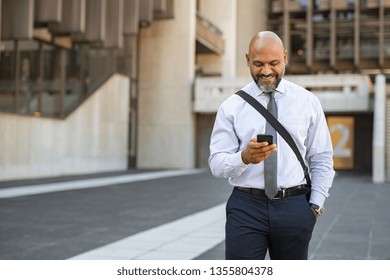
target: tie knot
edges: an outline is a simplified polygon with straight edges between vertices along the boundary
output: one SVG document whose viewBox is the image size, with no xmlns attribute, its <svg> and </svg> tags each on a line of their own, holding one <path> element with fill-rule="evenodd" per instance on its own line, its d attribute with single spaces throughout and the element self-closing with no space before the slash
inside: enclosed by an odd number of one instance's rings
<svg viewBox="0 0 390 280">
<path fill-rule="evenodd" d="M 269 98 L 273 98 L 274 96 L 275 91 L 267 91 L 269 92 L 264 91 L 264 95 L 265 93 Z"/>
</svg>

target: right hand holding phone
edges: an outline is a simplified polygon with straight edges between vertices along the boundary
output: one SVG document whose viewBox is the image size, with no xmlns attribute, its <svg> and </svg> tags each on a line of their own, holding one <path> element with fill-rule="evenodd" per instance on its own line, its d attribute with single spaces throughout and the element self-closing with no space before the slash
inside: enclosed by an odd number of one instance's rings
<svg viewBox="0 0 390 280">
<path fill-rule="evenodd" d="M 242 152 L 241 155 L 242 161 L 246 164 L 253 163 L 251 164 L 256 164 L 261 162 L 267 158 L 270 154 L 276 152 L 277 148 L 276 144 L 268 145 L 268 143 L 266 142 L 257 142 L 257 138 L 252 138 L 245 148 Z"/>
</svg>

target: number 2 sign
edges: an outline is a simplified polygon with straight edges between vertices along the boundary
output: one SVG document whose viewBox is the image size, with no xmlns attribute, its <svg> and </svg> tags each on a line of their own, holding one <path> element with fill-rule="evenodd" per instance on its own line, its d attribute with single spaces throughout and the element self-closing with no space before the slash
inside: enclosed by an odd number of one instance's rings
<svg viewBox="0 0 390 280">
<path fill-rule="evenodd" d="M 334 166 L 335 169 L 343 169 L 345 170 L 354 168 L 354 117 L 350 116 L 331 116 L 327 118 L 327 119 L 332 141 L 333 145 L 333 149 L 334 155 L 333 154 Z"/>
</svg>

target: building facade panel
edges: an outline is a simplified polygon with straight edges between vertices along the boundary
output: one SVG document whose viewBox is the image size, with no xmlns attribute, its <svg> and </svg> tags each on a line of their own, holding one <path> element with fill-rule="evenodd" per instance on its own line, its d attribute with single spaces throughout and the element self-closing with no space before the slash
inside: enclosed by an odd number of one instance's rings
<svg viewBox="0 0 390 280">
<path fill-rule="evenodd" d="M 195 59 L 195 29 L 196 15 L 195 11 L 196 5 L 195 1 L 175 1 L 174 11 L 181 11 L 175 14 L 175 19 L 163 21 L 157 25 L 152 25 L 147 29 L 141 30 L 140 53 L 139 116 L 137 159 L 137 167 L 144 168 L 193 168 L 195 164 L 195 153 L 194 149 L 195 143 L 194 115 L 192 111 L 192 83 L 195 73 L 194 63 Z"/>
<path fill-rule="evenodd" d="M 126 77 L 116 75 L 108 81 L 92 96 L 67 118 L 63 120 L 44 118 L 35 118 L 5 113 L 0 113 L 0 126 L 2 130 L 0 140 L 2 144 L 0 180 L 6 180 L 92 173 L 127 169 L 127 141 L 128 105 L 129 97 L 128 93 L 129 81 Z"/>
</svg>

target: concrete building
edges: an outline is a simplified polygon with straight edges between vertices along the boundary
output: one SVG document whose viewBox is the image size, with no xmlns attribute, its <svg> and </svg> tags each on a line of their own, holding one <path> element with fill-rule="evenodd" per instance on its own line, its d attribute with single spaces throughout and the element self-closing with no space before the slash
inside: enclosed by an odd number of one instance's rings
<svg viewBox="0 0 390 280">
<path fill-rule="evenodd" d="M 385 132 L 390 132 L 390 128 L 384 128 L 387 111 L 378 119 L 376 129 L 382 133 L 373 134 L 374 118 L 375 75 L 388 73 L 390 57 L 390 36 L 387 30 L 390 23 L 390 4 L 386 1 L 282 0 L 276 1 L 248 0 L 1 0 L 0 120 L 0 180 L 5 180 L 122 170 L 129 167 L 146 168 L 190 168 L 206 166 L 209 138 L 217 108 L 222 100 L 250 81 L 245 56 L 250 38 L 260 30 L 273 30 L 283 38 L 290 56 L 290 62 L 287 68 L 287 78 L 294 80 L 318 94 L 326 112 L 334 137 L 337 168 L 370 173 L 374 162 L 383 162 L 373 158 L 373 143 L 381 160 L 388 160 L 383 149 L 390 150 L 390 141 L 385 141 Z M 379 165 L 389 179 L 388 162 Z M 384 135 L 374 142 L 375 135 Z"/>
</svg>

